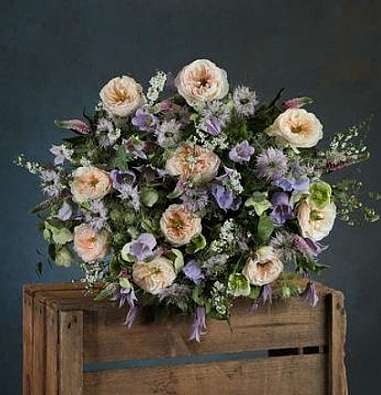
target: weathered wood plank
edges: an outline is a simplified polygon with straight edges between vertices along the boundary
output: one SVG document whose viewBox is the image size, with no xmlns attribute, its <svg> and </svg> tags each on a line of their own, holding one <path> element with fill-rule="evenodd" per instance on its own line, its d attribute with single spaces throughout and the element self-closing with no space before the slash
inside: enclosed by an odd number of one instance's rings
<svg viewBox="0 0 381 395">
<path fill-rule="evenodd" d="M 345 362 L 345 349 L 346 327 L 346 314 L 344 306 L 344 297 L 342 293 L 336 291 L 331 293 L 328 297 L 329 312 L 328 316 L 329 330 L 329 395 L 347 395 L 348 393 Z"/>
<path fill-rule="evenodd" d="M 46 316 L 46 326 L 47 330 L 46 337 L 46 359 L 47 363 L 46 374 L 46 393 L 50 395 L 58 395 L 58 385 L 59 369 L 58 362 L 59 335 L 58 312 L 50 307 L 47 307 Z"/>
<path fill-rule="evenodd" d="M 177 366 L 166 366 L 103 371 L 84 374 L 84 395 L 121 395 L 130 394 L 149 395 L 153 394 L 190 395 L 221 395 L 225 394 L 244 395 L 250 394 L 283 395 L 321 395 L 326 394 L 327 386 L 326 355 L 321 354 L 296 356 L 280 357 L 252 360 L 219 362 Z"/>
<path fill-rule="evenodd" d="M 290 300 L 286 303 L 280 301 L 272 305 L 266 306 L 253 314 L 248 312 L 248 306 L 237 307 L 232 314 L 231 327 L 224 321 L 208 320 L 208 335 L 204 336 L 200 344 L 188 341 L 191 321 L 187 318 L 177 317 L 164 323 L 153 322 L 144 324 L 139 320 L 130 330 L 121 324 L 126 312 L 115 309 L 109 309 L 105 311 L 84 311 L 84 362 L 93 362 L 135 359 L 148 359 L 153 358 L 214 353 L 237 352 L 249 350 L 253 351 L 289 347 L 324 346 L 327 342 L 326 303 L 322 302 L 314 309 L 301 299 L 296 298 Z"/>
<path fill-rule="evenodd" d="M 44 380 L 46 372 L 46 361 L 45 356 L 46 350 L 45 335 L 46 337 L 45 324 L 45 306 L 40 303 L 37 303 L 34 299 L 33 304 L 33 344 L 32 367 L 32 389 L 31 391 L 32 395 L 40 395 L 45 393 L 45 380 Z"/>
<path fill-rule="evenodd" d="M 29 295 L 24 292 L 23 295 L 23 395 L 31 395 L 32 366 L 33 360 L 33 297 Z"/>
<path fill-rule="evenodd" d="M 59 395 L 82 395 L 83 383 L 83 311 L 73 311 L 71 312 L 60 312 L 59 315 Z"/>
</svg>

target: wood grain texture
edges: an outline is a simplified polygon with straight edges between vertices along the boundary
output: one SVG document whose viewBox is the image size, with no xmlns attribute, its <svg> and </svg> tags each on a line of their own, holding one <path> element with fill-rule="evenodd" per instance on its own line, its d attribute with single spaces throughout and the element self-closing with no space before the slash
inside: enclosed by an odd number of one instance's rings
<svg viewBox="0 0 381 395">
<path fill-rule="evenodd" d="M 254 360 L 218 362 L 213 363 L 176 366 L 165 366 L 150 368 L 133 368 L 125 370 L 119 370 L 85 373 L 84 378 L 84 395 L 123 395 L 127 394 L 136 395 L 168 394 L 191 395 L 221 395 L 225 394 L 244 395 L 250 394 L 273 395 L 321 395 L 326 394 L 327 383 L 326 360 L 326 354 L 309 355 L 271 358 Z"/>
<path fill-rule="evenodd" d="M 65 312 L 59 312 L 59 370 L 59 395 L 81 395 L 83 387 L 83 351 L 82 347 L 83 343 L 83 315 L 82 311 Z"/>
<path fill-rule="evenodd" d="M 320 304 L 314 309 L 304 301 L 299 298 L 293 298 L 286 303 L 280 301 L 272 305 L 268 305 L 254 313 L 249 313 L 249 305 L 242 305 L 234 310 L 231 320 L 231 327 L 224 321 L 208 320 L 208 332 L 200 344 L 189 341 L 190 322 L 189 318 L 176 317 L 172 320 L 162 323 L 153 322 L 149 323 L 137 322 L 130 330 L 121 324 L 126 311 L 110 309 L 105 311 L 84 311 L 84 362 L 93 362 L 134 359 L 144 359 L 190 355 L 247 351 L 252 351 L 290 347 L 323 346 L 327 344 L 327 332 L 326 309 L 325 303 Z"/>
<path fill-rule="evenodd" d="M 29 295 L 24 292 L 23 295 L 23 395 L 31 395 L 32 368 L 33 358 L 33 311 L 34 313 L 33 304 L 33 297 Z"/>
<path fill-rule="evenodd" d="M 336 291 L 328 295 L 329 316 L 328 320 L 329 330 L 329 395 L 347 395 L 348 393 L 345 362 L 345 350 L 346 328 L 346 313 L 344 307 L 344 295 L 340 292 Z"/>
<path fill-rule="evenodd" d="M 47 330 L 46 337 L 46 358 L 47 362 L 46 377 L 46 393 L 50 395 L 58 395 L 59 359 L 59 331 L 58 312 L 52 308 L 48 307 L 46 311 L 46 326 Z"/>
<path fill-rule="evenodd" d="M 31 391 L 32 395 L 40 395 L 45 393 L 46 357 L 45 359 L 46 347 L 45 338 L 46 334 L 45 327 L 45 306 L 40 303 L 33 302 L 33 341 L 32 372 L 32 389 Z"/>
</svg>

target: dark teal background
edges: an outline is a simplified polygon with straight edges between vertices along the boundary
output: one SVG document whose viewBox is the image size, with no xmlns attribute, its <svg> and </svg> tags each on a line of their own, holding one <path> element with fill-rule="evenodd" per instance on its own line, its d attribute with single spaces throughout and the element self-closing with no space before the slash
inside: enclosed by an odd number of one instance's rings
<svg viewBox="0 0 381 395">
<path fill-rule="evenodd" d="M 369 141 L 374 159 L 362 166 L 359 175 L 372 191 L 380 189 L 381 145 L 381 28 L 381 3 L 369 0 L 336 1 L 172 0 L 101 1 L 97 0 L 2 0 L 0 6 L 0 112 L 0 189 L 1 262 L 0 267 L 0 395 L 21 394 L 21 362 L 22 340 L 21 288 L 24 283 L 68 280 L 78 276 L 78 271 L 47 267 L 41 279 L 35 275 L 36 248 L 44 250 L 45 246 L 37 230 L 37 220 L 26 211 L 41 199 L 37 179 L 10 164 L 20 151 L 32 159 L 48 160 L 50 144 L 59 142 L 62 135 L 53 125 L 53 119 L 80 116 L 84 105 L 92 109 L 102 83 L 119 74 L 130 73 L 139 81 L 147 81 L 156 69 L 176 72 L 180 67 L 196 58 L 208 57 L 228 71 L 230 84 L 247 83 L 256 88 L 260 99 L 270 98 L 281 86 L 287 88 L 287 96 L 308 95 L 317 99 L 312 109 L 320 118 L 327 134 L 365 119 L 371 112 L 376 115 Z M 378 394 L 381 369 L 380 224 L 352 229 L 338 222 L 329 240 L 330 248 L 322 260 L 333 267 L 324 277 L 325 283 L 345 291 L 349 325 L 347 352 L 351 393 L 357 395 Z"/>
</svg>

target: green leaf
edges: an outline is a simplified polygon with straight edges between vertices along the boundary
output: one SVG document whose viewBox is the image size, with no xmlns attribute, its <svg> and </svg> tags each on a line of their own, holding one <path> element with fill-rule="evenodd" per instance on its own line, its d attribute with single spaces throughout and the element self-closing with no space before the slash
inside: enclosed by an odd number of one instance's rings
<svg viewBox="0 0 381 395">
<path fill-rule="evenodd" d="M 251 285 L 250 290 L 249 298 L 255 300 L 259 297 L 261 289 L 261 287 L 257 286 L 255 286 Z"/>
<path fill-rule="evenodd" d="M 247 199 L 245 203 L 245 207 L 253 207 L 257 215 L 260 216 L 268 209 L 272 207 L 272 206 L 271 202 L 267 199 L 267 193 L 255 192 L 254 192 L 253 196 Z"/>
<path fill-rule="evenodd" d="M 179 273 L 183 267 L 184 265 L 184 259 L 183 255 L 181 251 L 177 249 L 171 249 L 171 252 L 174 256 L 174 261 L 173 259 L 174 266 L 176 273 Z"/>
<path fill-rule="evenodd" d="M 157 191 L 155 189 L 151 188 L 147 188 L 143 190 L 141 194 L 141 199 L 143 204 L 148 207 L 153 207 L 156 202 L 158 201 L 159 195 Z"/>
<path fill-rule="evenodd" d="M 259 219 L 257 229 L 257 236 L 259 240 L 263 243 L 267 242 L 269 239 L 274 229 L 274 226 L 269 216 L 265 214 L 262 214 Z"/>
<path fill-rule="evenodd" d="M 199 234 L 191 240 L 191 241 L 186 248 L 186 252 L 189 254 L 193 254 L 205 248 L 207 244 L 205 237 L 201 234 Z"/>
<path fill-rule="evenodd" d="M 168 200 L 169 199 L 173 199 L 177 198 L 181 196 L 183 192 L 180 188 L 176 188 L 171 192 L 167 195 Z"/>
<path fill-rule="evenodd" d="M 69 249 L 65 247 L 61 247 L 63 248 L 56 249 L 55 258 L 55 260 L 54 261 L 57 266 L 67 267 L 66 268 L 71 266 L 72 261 L 72 257 L 71 253 Z"/>
<path fill-rule="evenodd" d="M 111 283 L 112 284 L 109 284 L 104 288 L 95 296 L 94 300 L 97 301 L 101 301 L 105 299 L 110 298 L 114 293 L 116 289 L 115 284 Z"/>
<path fill-rule="evenodd" d="M 125 147 L 121 145 L 122 146 L 119 146 L 116 152 L 116 154 L 112 162 L 113 166 L 121 170 L 122 171 L 127 171 L 128 169 L 128 164 L 131 159 L 132 159 L 131 155 L 127 152 Z"/>
<path fill-rule="evenodd" d="M 119 280 L 119 284 L 121 288 L 123 288 L 127 290 L 131 289 L 131 284 L 127 278 L 125 277 L 121 277 Z"/>
</svg>

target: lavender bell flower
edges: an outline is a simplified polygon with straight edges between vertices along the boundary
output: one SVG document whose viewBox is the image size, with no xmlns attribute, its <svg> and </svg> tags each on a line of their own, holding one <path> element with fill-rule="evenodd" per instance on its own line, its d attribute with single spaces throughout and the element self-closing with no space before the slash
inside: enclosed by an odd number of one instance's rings
<svg viewBox="0 0 381 395">
<path fill-rule="evenodd" d="M 293 238 L 293 244 L 296 249 L 301 253 L 307 257 L 309 258 L 313 258 L 317 257 L 320 253 L 328 248 L 328 246 L 325 246 L 313 240 L 308 238 L 304 238 L 296 234 L 295 234 Z"/>
<path fill-rule="evenodd" d="M 193 281 L 196 285 L 199 285 L 202 280 L 204 279 L 204 275 L 202 272 L 200 267 L 195 260 L 190 260 L 182 269 L 186 277 Z"/>
<path fill-rule="evenodd" d="M 215 199 L 219 207 L 225 211 L 229 210 L 227 209 L 233 210 L 237 210 L 239 207 L 240 203 L 240 199 L 235 196 L 232 192 L 221 185 L 217 184 L 214 184 L 211 189 L 211 192 Z"/>
<path fill-rule="evenodd" d="M 272 302 L 272 288 L 271 284 L 266 284 L 261 288 L 261 292 L 260 295 L 255 303 L 253 304 L 251 308 L 251 312 L 255 312 L 257 311 L 259 307 L 264 306 L 267 302 L 271 304 Z"/>
<path fill-rule="evenodd" d="M 69 220 L 72 216 L 73 212 L 71 205 L 65 201 L 64 201 L 56 216 L 56 218 L 60 219 L 61 221 L 65 221 Z"/>
<path fill-rule="evenodd" d="M 304 176 L 304 177 L 297 178 L 291 177 L 287 177 L 278 179 L 273 182 L 273 185 L 278 187 L 287 192 L 295 191 L 298 192 L 307 192 L 309 188 L 310 181 L 308 177 Z"/>
<path fill-rule="evenodd" d="M 275 224 L 280 225 L 284 224 L 287 221 L 293 218 L 294 216 L 292 208 L 289 203 L 289 197 L 287 193 L 283 192 L 277 192 L 273 194 L 271 201 L 273 205 L 273 209 L 270 215 L 271 218 Z"/>
<path fill-rule="evenodd" d="M 136 258 L 140 261 L 144 260 L 148 257 L 153 255 L 153 250 L 157 244 L 155 238 L 152 234 L 148 233 L 143 233 L 137 238 L 139 239 L 134 240 L 126 245 L 126 252 L 130 255 Z"/>
<path fill-rule="evenodd" d="M 207 326 L 206 325 L 206 312 L 204 307 L 198 306 L 196 309 L 194 316 L 194 319 L 192 324 L 191 333 L 189 340 L 195 340 L 200 343 L 200 337 L 206 333 Z"/>
<path fill-rule="evenodd" d="M 315 283 L 311 281 L 309 281 L 304 292 L 303 292 L 302 296 L 304 296 L 306 300 L 310 303 L 312 307 L 316 307 L 319 301 L 319 298 Z"/>
<path fill-rule="evenodd" d="M 210 135 L 215 136 L 219 135 L 222 129 L 223 125 L 223 123 L 215 117 L 210 117 L 203 122 L 203 129 L 209 133 Z"/>
<path fill-rule="evenodd" d="M 131 123 L 140 130 L 143 131 L 150 131 L 154 130 L 156 125 L 157 125 L 157 118 L 152 114 L 145 110 L 140 108 L 136 112 L 134 116 L 131 120 Z"/>
<path fill-rule="evenodd" d="M 245 140 L 238 144 L 230 150 L 229 155 L 230 160 L 234 162 L 241 163 L 249 162 L 251 157 L 254 153 L 254 147 L 250 146 L 247 140 Z"/>
<path fill-rule="evenodd" d="M 85 122 L 81 120 L 75 119 L 71 119 L 73 120 L 57 120 L 55 121 L 55 125 L 60 128 L 67 129 L 71 130 L 77 133 L 84 135 L 88 134 L 92 131 L 91 130 L 90 126 Z"/>
</svg>

